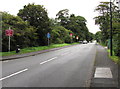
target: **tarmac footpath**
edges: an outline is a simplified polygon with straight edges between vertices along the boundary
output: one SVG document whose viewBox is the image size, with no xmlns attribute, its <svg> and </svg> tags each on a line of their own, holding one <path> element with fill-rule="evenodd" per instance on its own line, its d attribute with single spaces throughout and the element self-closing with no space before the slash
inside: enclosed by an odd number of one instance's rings
<svg viewBox="0 0 120 89">
<path fill-rule="evenodd" d="M 119 78 L 120 74 L 118 70 L 120 69 L 118 65 L 119 64 L 117 64 L 111 60 L 108 56 L 108 54 L 105 48 L 99 45 L 96 45 L 97 55 L 96 53 L 96 58 L 94 66 L 94 70 L 93 75 L 91 82 L 91 88 L 89 89 L 120 89 L 120 84 L 119 86 L 120 82 L 119 84 Z"/>
</svg>

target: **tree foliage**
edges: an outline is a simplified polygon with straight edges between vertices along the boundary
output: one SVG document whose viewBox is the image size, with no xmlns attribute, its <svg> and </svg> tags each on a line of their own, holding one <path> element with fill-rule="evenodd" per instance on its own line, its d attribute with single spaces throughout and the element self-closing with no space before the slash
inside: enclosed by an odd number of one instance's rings
<svg viewBox="0 0 120 89">
<path fill-rule="evenodd" d="M 48 41 L 47 37 L 47 33 L 49 32 L 51 36 L 50 39 L 50 43 L 55 43 L 53 44 L 60 43 L 67 43 L 76 42 L 80 40 L 84 40 L 91 41 L 93 38 L 93 34 L 89 32 L 89 30 L 86 25 L 86 21 L 87 22 L 85 18 L 81 16 L 75 16 L 75 14 L 69 14 L 69 10 L 67 9 L 60 10 L 56 15 L 56 18 L 49 18 L 48 15 L 47 11 L 44 7 L 43 5 L 35 5 L 34 3 L 23 6 L 23 9 L 20 9 L 17 15 L 19 16 L 14 16 L 5 12 L 0 12 L 1 15 L 2 13 L 2 20 L 0 23 L 2 23 L 2 46 L 3 50 L 1 51 L 8 51 L 8 36 L 5 36 L 5 30 L 9 28 L 9 27 L 14 30 L 14 34 L 11 38 L 11 50 L 15 50 L 16 49 L 16 45 L 20 45 L 20 48 L 22 48 L 34 46 L 38 46 L 47 45 Z M 74 34 L 72 35 L 74 36 L 70 36 L 70 33 Z M 76 37 L 78 38 L 79 36 L 79 39 L 76 39 Z"/>
<path fill-rule="evenodd" d="M 49 27 L 50 23 L 46 9 L 41 5 L 35 5 L 34 3 L 32 4 L 25 5 L 23 9 L 19 10 L 18 16 L 20 16 L 24 21 L 28 21 L 29 22 L 31 26 L 35 27 L 37 30 L 38 31 L 36 31 L 38 35 L 38 40 L 37 38 L 38 45 L 46 45 L 47 43 L 46 35 L 49 31 L 50 33 L 50 28 Z"/>
<path fill-rule="evenodd" d="M 80 16 L 75 16 L 75 14 L 70 14 L 69 16 L 69 10 L 68 9 L 65 9 L 61 10 L 58 12 L 56 16 L 58 17 L 56 18 L 60 24 L 61 25 L 67 29 L 71 30 L 74 34 L 74 36 L 78 36 L 79 38 L 79 40 L 85 40 L 90 41 L 90 38 L 88 37 L 92 36 L 88 34 L 90 34 L 88 29 L 86 25 L 86 19 L 84 17 Z"/>
<path fill-rule="evenodd" d="M 2 13 L 2 51 L 7 51 L 8 49 L 8 36 L 5 35 L 5 30 L 9 29 L 9 27 L 14 30 L 14 34 L 11 38 L 11 50 L 15 50 L 16 49 L 16 45 L 20 45 L 21 47 L 22 48 L 30 46 L 35 46 L 36 42 L 34 41 L 37 39 L 36 35 L 38 34 L 34 32 L 36 31 L 36 29 L 28 24 L 28 23 L 23 21 L 20 17 L 11 15 L 5 12 L 1 12 L 0 13 Z M 33 43 L 30 42 L 32 41 Z"/>
<path fill-rule="evenodd" d="M 110 13 L 110 9 L 109 5 L 110 3 L 108 2 L 100 2 L 100 3 L 95 10 L 96 11 L 98 11 L 100 15 L 94 18 L 95 19 L 95 23 L 100 26 L 100 30 L 102 31 L 96 33 L 96 39 L 98 42 L 102 42 L 102 43 L 107 45 L 109 43 L 107 43 L 110 38 L 110 15 L 111 17 Z M 115 54 L 115 55 L 120 56 L 120 38 L 119 40 L 120 32 L 120 13 L 117 8 L 117 6 L 112 3 L 111 2 L 112 6 L 112 9 L 111 7 L 112 11 L 112 24 L 113 28 L 112 26 L 113 34 L 112 33 L 113 37 L 113 47 Z"/>
<path fill-rule="evenodd" d="M 51 37 L 52 43 L 70 43 L 71 41 L 70 33 L 72 33 L 72 31 L 68 30 L 62 26 L 57 26 L 53 27 L 51 34 L 53 36 Z"/>
</svg>

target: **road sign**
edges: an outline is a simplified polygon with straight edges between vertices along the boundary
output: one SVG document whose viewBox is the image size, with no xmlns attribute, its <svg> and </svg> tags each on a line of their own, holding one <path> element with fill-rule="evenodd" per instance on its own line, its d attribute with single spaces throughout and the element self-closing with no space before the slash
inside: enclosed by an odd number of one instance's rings
<svg viewBox="0 0 120 89">
<path fill-rule="evenodd" d="M 47 38 L 50 38 L 50 33 L 47 33 Z"/>
<path fill-rule="evenodd" d="M 5 35 L 8 36 L 9 36 L 9 42 L 8 49 L 10 53 L 10 37 L 13 36 L 14 31 L 11 29 L 10 30 L 10 26 L 8 30 L 5 30 Z"/>
<path fill-rule="evenodd" d="M 47 34 L 48 42 L 48 47 L 50 43 L 49 41 L 50 35 L 49 31 Z"/>
<path fill-rule="evenodd" d="M 71 36 L 74 34 L 70 33 L 70 37 Z"/>
<path fill-rule="evenodd" d="M 7 36 L 13 36 L 14 31 L 11 29 L 7 29 L 9 30 L 5 30 L 6 37 Z"/>
<path fill-rule="evenodd" d="M 77 41 L 79 38 L 77 35 L 76 37 Z"/>
</svg>

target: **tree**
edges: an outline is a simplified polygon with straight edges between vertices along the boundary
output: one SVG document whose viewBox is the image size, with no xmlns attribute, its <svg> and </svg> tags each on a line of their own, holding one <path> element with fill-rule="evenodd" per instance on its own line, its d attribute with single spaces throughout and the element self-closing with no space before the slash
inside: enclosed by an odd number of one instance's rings
<svg viewBox="0 0 120 89">
<path fill-rule="evenodd" d="M 87 41 L 90 42 L 88 41 L 92 42 L 93 39 L 94 41 L 94 34 L 90 32 L 88 32 Z"/>
<path fill-rule="evenodd" d="M 97 32 L 96 37 L 98 34 L 100 37 L 101 38 L 97 38 L 97 41 L 101 40 L 101 44 L 102 43 L 106 45 L 108 44 L 107 41 L 109 40 L 110 36 L 110 23 L 109 25 L 110 21 L 110 17 L 109 19 L 110 15 L 110 9 L 109 4 L 111 3 L 107 2 L 100 2 L 100 5 L 97 6 L 96 11 L 97 11 L 101 14 L 100 15 L 94 18 L 97 25 L 101 26 L 100 27 L 101 32 L 99 32 L 99 34 Z M 111 7 L 112 11 L 112 21 L 113 29 L 112 27 L 113 32 L 112 37 L 113 35 L 113 47 L 115 54 L 115 55 L 120 56 L 120 42 L 119 38 L 120 34 L 120 13 L 117 8 L 117 6 L 116 6 L 112 3 L 111 2 L 112 6 L 112 9 Z"/>
<path fill-rule="evenodd" d="M 36 33 L 37 31 L 38 36 L 38 40 L 37 41 L 39 45 L 47 45 L 47 40 L 46 35 L 49 31 L 50 33 L 50 27 L 49 29 L 50 23 L 48 16 L 47 11 L 42 5 L 35 5 L 34 3 L 32 4 L 25 5 L 23 9 L 19 10 L 18 16 L 20 16 L 24 21 L 28 21 L 29 22 L 31 26 L 35 27 L 37 29 Z"/>
<path fill-rule="evenodd" d="M 56 26 L 52 28 L 51 35 L 51 39 L 52 43 L 71 43 L 70 33 L 71 33 L 73 32 L 67 29 L 62 26 Z"/>
<path fill-rule="evenodd" d="M 22 48 L 30 46 L 35 46 L 35 43 L 37 42 L 35 42 L 37 38 L 37 33 L 35 33 L 36 29 L 29 25 L 28 22 L 24 22 L 20 17 L 11 15 L 5 12 L 0 12 L 2 15 L 2 51 L 8 51 L 8 38 L 9 37 L 5 36 L 5 31 L 7 28 L 8 30 L 10 26 L 14 31 L 14 34 L 11 38 L 11 50 L 15 50 L 16 49 L 16 45 L 20 45 L 21 49 Z"/>
<path fill-rule="evenodd" d="M 99 32 L 96 32 L 95 37 L 96 41 L 100 43 L 101 43 L 101 37 L 102 39 L 101 31 L 97 31 Z"/>
<path fill-rule="evenodd" d="M 69 10 L 67 9 L 62 9 L 64 10 L 60 10 L 56 15 L 56 18 L 60 23 L 61 26 L 66 27 L 67 23 L 68 25 L 69 17 Z"/>
<path fill-rule="evenodd" d="M 102 39 L 101 39 L 104 44 L 109 37 L 108 31 L 109 27 L 109 21 L 110 23 L 109 19 L 109 15 L 110 17 L 109 12 L 110 8 L 109 7 L 109 2 L 100 2 L 100 3 L 95 10 L 96 11 L 98 11 L 100 15 L 101 16 L 98 16 L 94 18 L 95 20 L 95 24 L 100 25 L 101 35 L 102 35 Z"/>
<path fill-rule="evenodd" d="M 89 32 L 87 27 L 86 24 L 86 19 L 84 17 L 80 16 L 75 16 L 75 14 L 73 14 L 69 15 L 69 10 L 67 9 L 62 9 L 64 10 L 60 10 L 57 14 L 56 17 L 57 15 L 57 20 L 59 21 L 60 25 L 61 25 L 67 29 L 71 30 L 74 34 L 74 36 L 78 36 L 80 39 L 78 40 L 88 40 L 88 36 Z M 76 41 L 76 39 L 73 40 Z"/>
</svg>

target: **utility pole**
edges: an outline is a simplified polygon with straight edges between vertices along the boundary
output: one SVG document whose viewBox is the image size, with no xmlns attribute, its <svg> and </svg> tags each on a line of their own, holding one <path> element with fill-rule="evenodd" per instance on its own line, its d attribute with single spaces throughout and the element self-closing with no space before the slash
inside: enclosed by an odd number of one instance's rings
<svg viewBox="0 0 120 89">
<path fill-rule="evenodd" d="M 111 0 L 110 1 L 110 55 L 112 56 L 113 55 L 112 50 L 112 4 Z"/>
</svg>

